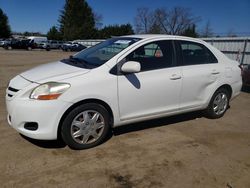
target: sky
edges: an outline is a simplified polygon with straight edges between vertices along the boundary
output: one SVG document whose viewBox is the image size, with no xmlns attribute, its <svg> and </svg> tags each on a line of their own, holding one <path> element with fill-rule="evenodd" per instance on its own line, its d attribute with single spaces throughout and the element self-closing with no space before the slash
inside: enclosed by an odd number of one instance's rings
<svg viewBox="0 0 250 188">
<path fill-rule="evenodd" d="M 87 0 L 87 1 L 94 11 L 103 16 L 103 25 L 118 24 L 124 24 L 129 23 L 134 24 L 134 16 L 135 18 L 137 8 L 146 7 L 150 9 L 161 8 L 168 8 L 170 9 L 176 6 L 190 8 L 193 15 L 201 18 L 201 20 L 197 23 L 199 31 L 203 29 L 207 21 L 209 21 L 214 33 L 220 35 L 226 35 L 229 31 L 239 35 L 250 36 L 250 0 L 175 0 Z M 25 31 L 47 33 L 50 27 L 58 24 L 58 19 L 65 2 L 64 0 L 0 0 L 0 8 L 7 14 L 12 31 L 21 32 Z"/>
</svg>

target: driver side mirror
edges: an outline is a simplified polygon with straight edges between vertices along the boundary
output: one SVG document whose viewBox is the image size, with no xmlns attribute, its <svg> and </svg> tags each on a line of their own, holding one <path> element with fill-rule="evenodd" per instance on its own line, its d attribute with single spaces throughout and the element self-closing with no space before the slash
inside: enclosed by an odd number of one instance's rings
<svg viewBox="0 0 250 188">
<path fill-rule="evenodd" d="M 121 68 L 121 71 L 124 73 L 136 73 L 141 71 L 141 66 L 139 62 L 133 61 L 129 61 L 125 63 L 124 63 Z"/>
</svg>

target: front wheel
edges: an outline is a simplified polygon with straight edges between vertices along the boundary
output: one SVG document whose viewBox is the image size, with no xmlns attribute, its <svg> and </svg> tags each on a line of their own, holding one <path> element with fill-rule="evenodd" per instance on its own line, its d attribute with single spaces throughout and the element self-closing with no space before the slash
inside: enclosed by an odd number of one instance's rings
<svg viewBox="0 0 250 188">
<path fill-rule="evenodd" d="M 79 106 L 72 110 L 67 116 L 64 121 L 62 125 L 61 134 L 64 141 L 70 148 L 75 149 L 87 149 L 98 145 L 103 142 L 107 135 L 110 127 L 109 122 L 109 114 L 107 110 L 101 105 L 93 103 L 88 103 Z"/>
<path fill-rule="evenodd" d="M 209 105 L 206 110 L 206 114 L 208 118 L 216 119 L 222 117 L 228 108 L 229 106 L 229 94 L 228 90 L 222 88 L 218 90 L 214 93 L 214 94 L 209 104 Z"/>
</svg>

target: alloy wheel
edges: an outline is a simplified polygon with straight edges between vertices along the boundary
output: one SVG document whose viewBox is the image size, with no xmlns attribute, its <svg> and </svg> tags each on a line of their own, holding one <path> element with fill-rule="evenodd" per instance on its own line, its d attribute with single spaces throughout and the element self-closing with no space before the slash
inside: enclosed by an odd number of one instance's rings
<svg viewBox="0 0 250 188">
<path fill-rule="evenodd" d="M 74 140 L 78 143 L 81 144 L 90 144 L 94 142 L 100 138 L 104 130 L 105 123 L 104 118 L 99 112 L 92 110 L 87 110 L 78 114 L 73 120 L 71 124 L 71 135 Z"/>
<path fill-rule="evenodd" d="M 228 98 L 226 94 L 221 92 L 219 93 L 218 93 L 214 99 L 213 104 L 213 108 L 214 112 L 216 115 L 220 115 L 224 113 L 226 111 L 228 104 Z"/>
</svg>

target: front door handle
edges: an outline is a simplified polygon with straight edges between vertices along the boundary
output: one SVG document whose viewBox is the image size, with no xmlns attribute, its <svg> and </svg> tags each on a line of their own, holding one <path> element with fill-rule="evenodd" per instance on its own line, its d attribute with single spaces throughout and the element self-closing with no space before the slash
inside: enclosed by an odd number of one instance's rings
<svg viewBox="0 0 250 188">
<path fill-rule="evenodd" d="M 176 80 L 181 79 L 181 76 L 176 74 L 174 74 L 169 78 L 172 80 Z"/>
</svg>

